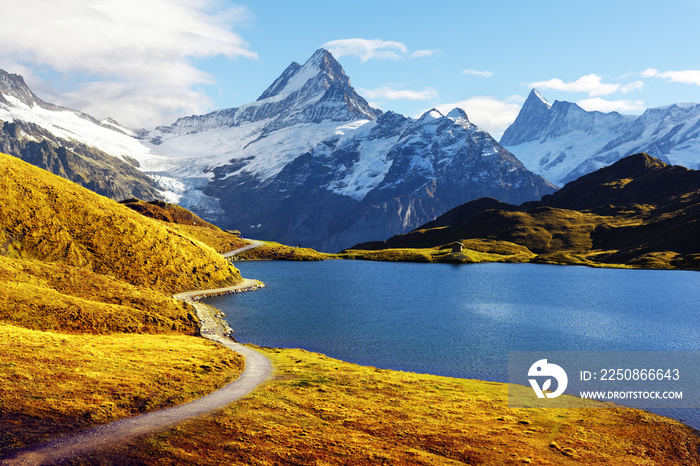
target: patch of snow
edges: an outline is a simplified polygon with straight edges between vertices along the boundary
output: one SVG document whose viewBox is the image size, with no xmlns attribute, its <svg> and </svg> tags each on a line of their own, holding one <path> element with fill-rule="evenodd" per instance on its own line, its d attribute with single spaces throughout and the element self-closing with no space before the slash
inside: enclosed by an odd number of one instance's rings
<svg viewBox="0 0 700 466">
<path fill-rule="evenodd" d="M 608 130 L 602 130 L 597 132 L 587 133 L 579 131 L 571 132 L 558 137 L 543 141 L 537 140 L 527 142 L 513 146 L 505 146 L 506 149 L 514 155 L 531 171 L 542 176 L 549 181 L 559 186 L 563 186 L 564 181 L 571 171 L 575 169 L 586 160 L 591 158 L 611 140 L 615 138 L 616 134 Z"/>
<path fill-rule="evenodd" d="M 360 127 L 372 121 L 373 120 L 356 120 L 358 121 L 353 121 L 342 125 L 337 127 L 335 133 L 339 135 L 344 135 L 346 131 L 352 131 L 356 130 Z"/>
<path fill-rule="evenodd" d="M 382 182 L 392 165 L 393 161 L 388 159 L 387 156 L 391 148 L 397 141 L 398 137 L 383 139 L 362 140 L 357 148 L 361 158 L 348 168 L 344 167 L 336 173 L 340 175 L 346 174 L 341 178 L 337 179 L 325 188 L 340 195 L 347 196 L 357 200 L 361 200 Z"/>
<path fill-rule="evenodd" d="M 278 95 L 288 95 L 301 89 L 311 79 L 312 79 L 318 75 L 320 71 L 318 67 L 314 66 L 310 66 L 307 64 L 300 68 L 298 72 L 293 75 L 287 82 L 284 88 L 278 92 Z"/>
<path fill-rule="evenodd" d="M 553 107 L 552 106 L 546 99 L 537 89 L 533 89 L 533 92 L 537 98 L 538 98 L 549 108 Z"/>
</svg>

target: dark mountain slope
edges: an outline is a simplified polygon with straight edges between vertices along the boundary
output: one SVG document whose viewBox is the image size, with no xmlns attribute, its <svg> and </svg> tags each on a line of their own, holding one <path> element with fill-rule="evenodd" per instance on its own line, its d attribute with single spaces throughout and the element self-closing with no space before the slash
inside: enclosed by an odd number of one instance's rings
<svg viewBox="0 0 700 466">
<path fill-rule="evenodd" d="M 360 244 L 352 249 L 431 248 L 457 241 L 476 238 L 512 242 L 526 247 L 534 253 L 546 256 L 559 253 L 577 254 L 594 263 L 620 263 L 634 266 L 695 268 L 700 266 L 700 172 L 666 164 L 645 154 L 635 154 L 568 184 L 558 192 L 545 197 L 539 202 L 530 202 L 517 206 L 498 203 L 494 200 L 482 199 L 462 205 L 431 222 L 407 234 L 394 236 L 386 241 Z"/>
</svg>

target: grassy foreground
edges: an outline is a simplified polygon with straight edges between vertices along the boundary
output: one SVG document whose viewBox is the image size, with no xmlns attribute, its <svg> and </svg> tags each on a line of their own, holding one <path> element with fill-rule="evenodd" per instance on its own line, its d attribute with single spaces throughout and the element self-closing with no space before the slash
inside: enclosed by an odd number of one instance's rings
<svg viewBox="0 0 700 466">
<path fill-rule="evenodd" d="M 237 378 L 245 365 L 240 355 L 206 340 L 182 335 L 141 335 L 137 334 L 75 335 L 31 330 L 0 323 L 0 384 L 2 391 L 0 398 L 0 455 L 27 445 L 37 443 L 60 434 L 196 399 Z"/>
<path fill-rule="evenodd" d="M 169 296 L 174 291 L 230 285 L 241 282 L 240 273 L 201 238 L 187 232 L 199 225 L 178 225 L 144 217 L 129 208 L 11 156 L 0 154 L 0 189 L 2 193 L 0 223 L 0 457 L 13 450 L 43 441 L 59 434 L 199 398 L 239 376 L 244 363 L 239 355 L 192 335 L 198 334 L 198 320 L 192 307 Z M 188 215 L 178 210 L 176 218 Z"/>
<path fill-rule="evenodd" d="M 105 451 L 72 463 L 78 465 L 143 464 L 163 465 L 182 464 L 220 465 L 273 465 L 476 464 L 562 464 L 689 465 L 700 464 L 697 454 L 700 440 L 688 427 L 678 422 L 641 411 L 629 409 L 512 410 L 507 408 L 507 387 L 503 384 L 391 371 L 359 366 L 301 350 L 263 349 L 276 367 L 275 379 L 220 413 L 185 423 L 175 429 Z"/>
</svg>

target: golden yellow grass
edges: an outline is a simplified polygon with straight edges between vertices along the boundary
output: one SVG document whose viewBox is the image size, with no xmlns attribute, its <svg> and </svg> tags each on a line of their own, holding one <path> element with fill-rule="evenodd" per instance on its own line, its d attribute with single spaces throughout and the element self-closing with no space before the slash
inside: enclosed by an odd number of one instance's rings
<svg viewBox="0 0 700 466">
<path fill-rule="evenodd" d="M 114 277 L 132 284 L 170 292 L 238 283 L 241 278 L 239 272 L 211 248 L 167 228 L 160 222 L 146 218 L 124 206 L 11 156 L 0 154 L 0 190 L 3 194 L 3 211 L 0 217 L 0 255 L 16 258 L 29 258 L 78 267 Z"/>
<path fill-rule="evenodd" d="M 136 199 L 131 199 L 120 202 L 121 204 L 147 217 L 158 220 L 180 234 L 191 238 L 212 248 L 221 254 L 229 252 L 249 244 L 238 235 L 231 234 L 210 223 L 205 221 L 179 205 L 157 201 L 146 202 Z"/>
<path fill-rule="evenodd" d="M 297 247 L 285 245 L 270 241 L 263 241 L 263 246 L 258 247 L 241 253 L 235 256 L 235 260 L 277 260 L 300 261 L 311 261 L 333 259 L 338 258 L 337 254 L 322 253 L 310 248 Z"/>
<path fill-rule="evenodd" d="M 226 253 L 248 245 L 250 243 L 237 236 L 222 230 L 215 230 L 207 227 L 201 226 L 177 224 L 171 224 L 167 227 L 182 235 L 189 237 L 210 247 L 220 254 Z"/>
<path fill-rule="evenodd" d="M 363 250 L 347 250 L 338 256 L 345 259 L 391 261 L 426 262 L 469 263 L 494 262 L 526 262 L 537 256 L 527 248 L 507 241 L 498 241 L 487 239 L 470 239 L 461 241 L 463 248 L 462 252 L 452 252 L 450 245 L 431 248 L 405 248 L 385 249 L 373 251 Z"/>
<path fill-rule="evenodd" d="M 0 454 L 34 443 L 59 434 L 160 408 L 183 403 L 202 396 L 236 378 L 242 370 L 244 363 L 242 356 L 204 339 L 179 335 L 145 335 L 125 334 L 103 335 L 71 335 L 30 330 L 0 323 L 0 388 Z"/>
<path fill-rule="evenodd" d="M 276 367 L 275 379 L 215 416 L 188 422 L 174 429 L 73 462 L 82 465 L 130 464 L 272 465 L 479 464 L 500 465 L 529 463 L 538 464 L 697 465 L 700 440 L 686 425 L 642 411 L 627 409 L 507 409 L 507 386 L 503 384 L 384 370 L 359 366 L 300 350 L 263 349 Z"/>
<path fill-rule="evenodd" d="M 109 333 L 120 332 L 143 333 L 175 333 L 194 334 L 198 333 L 196 317 L 192 308 L 183 302 L 175 300 L 157 291 L 128 284 L 107 275 L 103 275 L 79 268 L 26 259 L 11 259 L 0 255 L 0 321 L 36 330 L 53 330 L 71 333 Z"/>
</svg>

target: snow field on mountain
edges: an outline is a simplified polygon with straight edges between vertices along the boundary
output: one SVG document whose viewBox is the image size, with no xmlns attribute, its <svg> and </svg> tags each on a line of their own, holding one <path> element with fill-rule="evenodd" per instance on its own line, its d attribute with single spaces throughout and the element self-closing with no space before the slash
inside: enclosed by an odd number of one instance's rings
<svg viewBox="0 0 700 466">
<path fill-rule="evenodd" d="M 30 106 L 12 96 L 3 94 L 5 99 L 10 102 L 11 106 L 0 104 L 0 120 L 10 122 L 18 120 L 35 124 L 45 129 L 57 137 L 65 140 L 78 142 L 89 146 L 96 147 L 108 154 L 123 159 L 129 157 L 136 159 L 139 163 L 147 161 L 151 156 L 148 149 L 141 142 L 129 135 L 101 126 L 71 110 L 65 109 L 57 111 L 46 109 L 36 105 Z"/>
</svg>

